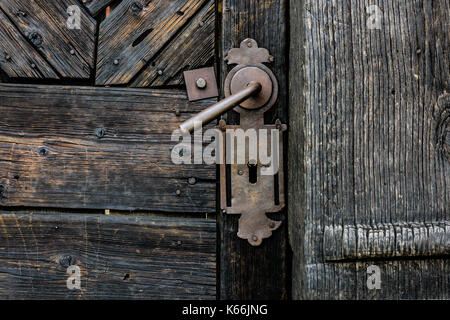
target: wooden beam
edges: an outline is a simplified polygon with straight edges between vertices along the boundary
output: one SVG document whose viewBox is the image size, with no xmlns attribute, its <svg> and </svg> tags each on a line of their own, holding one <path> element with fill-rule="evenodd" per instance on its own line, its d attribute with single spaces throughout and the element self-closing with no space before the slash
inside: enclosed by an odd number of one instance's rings
<svg viewBox="0 0 450 320">
<path fill-rule="evenodd" d="M 282 220 L 282 226 L 274 232 L 270 239 L 265 239 L 260 247 L 251 247 L 248 242 L 237 237 L 237 231 L 239 215 L 231 215 L 221 214 L 219 218 L 220 232 L 220 299 L 288 299 L 287 282 L 287 260 L 286 221 L 284 213 L 277 213 L 270 218 Z M 287 2 L 283 0 L 278 1 L 244 0 L 227 0 L 222 3 L 221 60 L 221 72 L 222 84 L 230 68 L 225 62 L 224 58 L 230 49 L 239 47 L 242 40 L 249 38 L 255 39 L 260 47 L 268 49 L 275 59 L 274 63 L 270 65 L 271 70 L 276 74 L 280 89 L 278 102 L 266 115 L 266 122 L 272 124 L 279 117 L 285 124 L 287 120 L 287 79 L 286 75 L 287 65 L 286 57 L 287 39 Z M 238 118 L 232 114 L 228 114 L 228 123 L 233 124 Z"/>
</svg>

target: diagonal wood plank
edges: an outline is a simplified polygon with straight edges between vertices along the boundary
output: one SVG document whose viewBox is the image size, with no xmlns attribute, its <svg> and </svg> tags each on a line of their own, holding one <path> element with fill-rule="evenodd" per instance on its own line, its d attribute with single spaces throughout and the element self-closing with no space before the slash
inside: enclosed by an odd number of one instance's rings
<svg viewBox="0 0 450 320">
<path fill-rule="evenodd" d="M 67 20 L 69 16 L 67 12 L 69 6 L 75 5 L 78 6 L 78 1 L 74 0 L 57 0 L 53 1 L 37 0 L 32 1 L 10 0 L 1 0 L 0 7 L 16 25 L 22 34 L 28 38 L 35 48 L 43 54 L 46 59 L 61 76 L 65 78 L 89 78 L 91 70 L 94 66 L 96 21 L 80 7 L 81 17 L 81 24 L 80 29 L 69 29 L 67 26 Z"/>
<path fill-rule="evenodd" d="M 181 122 L 204 109 L 214 101 L 208 100 L 195 103 L 188 102 L 185 92 L 174 90 L 149 90 L 122 88 L 94 88 L 0 84 L 0 175 L 0 206 L 15 206 L 101 209 L 105 208 L 123 210 L 151 210 L 169 212 L 215 212 L 216 182 L 215 166 L 201 165 L 175 165 L 171 157 L 172 149 L 178 142 L 171 142 L 171 135 Z"/>
<path fill-rule="evenodd" d="M 7 16 L 0 9 L 0 35 L 1 39 L 0 46 L 0 67 L 9 77 L 16 78 L 47 78 L 58 79 L 58 76 L 51 67 L 34 49 L 20 33 L 16 28 L 9 20 Z"/>
<path fill-rule="evenodd" d="M 130 0 L 124 0 L 100 26 L 96 83 L 100 85 L 121 84 L 127 84 L 176 34 L 209 0 L 158 0 L 149 2 L 145 6 L 142 1 Z"/>
<path fill-rule="evenodd" d="M 184 83 L 183 75 L 183 71 L 203 67 L 209 62 L 214 59 L 215 49 L 215 0 L 210 0 L 207 6 L 204 7 L 194 18 L 152 61 L 148 66 L 131 84 L 132 87 L 143 87 L 169 85 L 179 85 Z M 160 70 L 164 71 L 162 75 L 157 74 Z"/>
<path fill-rule="evenodd" d="M 86 8 L 87 8 L 91 15 L 95 16 L 98 14 L 110 4 L 114 0 L 82 0 L 82 2 Z"/>
</svg>

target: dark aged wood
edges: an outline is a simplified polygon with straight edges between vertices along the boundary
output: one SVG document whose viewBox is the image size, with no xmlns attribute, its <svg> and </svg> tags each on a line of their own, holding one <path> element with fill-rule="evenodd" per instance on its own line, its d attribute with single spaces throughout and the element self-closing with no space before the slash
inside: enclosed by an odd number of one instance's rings
<svg viewBox="0 0 450 320">
<path fill-rule="evenodd" d="M 265 239 L 260 247 L 251 247 L 248 242 L 237 237 L 237 231 L 239 215 L 231 215 L 221 214 L 219 219 L 220 231 L 220 299 L 283 299 L 288 298 L 287 287 L 287 255 L 286 224 L 285 213 L 272 215 L 271 218 L 283 221 L 282 225 L 269 239 Z M 260 47 L 267 48 L 275 58 L 275 62 L 269 66 L 278 78 L 280 90 L 277 104 L 267 113 L 266 121 L 273 124 L 276 118 L 280 118 L 283 122 L 287 122 L 287 79 L 286 75 L 287 67 L 286 59 L 287 53 L 287 1 L 225 0 L 222 5 L 221 58 L 221 62 L 230 49 L 239 47 L 241 41 L 247 38 L 254 38 Z M 221 83 L 231 67 L 222 62 Z M 236 116 L 228 115 L 229 124 L 235 122 Z"/>
<path fill-rule="evenodd" d="M 85 79 L 90 77 L 91 70 L 94 66 L 96 21 L 82 9 L 81 14 L 81 25 L 79 30 L 72 30 L 67 27 L 68 7 L 72 5 L 80 5 L 77 0 L 60 0 L 56 1 L 36 0 L 32 1 L 12 0 L 1 0 L 0 7 L 17 29 L 23 35 L 19 37 L 16 31 L 14 33 L 19 43 L 25 39 L 32 45 L 33 49 L 39 52 L 61 77 Z M 13 57 L 16 61 L 25 60 L 30 65 L 35 64 L 34 69 L 45 78 L 48 67 L 43 67 L 40 60 L 35 61 L 26 58 L 39 54 L 29 52 L 30 46 L 25 50 Z M 5 51 L 7 42 L 3 43 L 3 36 L 0 50 Z M 5 16 L 1 16 L 2 24 L 8 24 L 10 21 L 3 21 Z M 54 74 L 50 74 L 50 78 L 55 78 Z"/>
<path fill-rule="evenodd" d="M 96 83 L 101 85 L 118 84 L 126 84 L 133 80 L 141 70 L 147 68 L 154 60 L 156 56 L 196 15 L 200 14 L 203 7 L 212 5 L 213 0 L 158 0 L 149 2 L 144 6 L 141 2 L 133 0 L 123 0 L 113 11 L 109 17 L 101 23 L 100 27 L 97 68 Z M 175 76 L 180 72 L 178 64 L 174 64 L 172 69 L 156 70 L 158 76 L 166 74 Z M 187 52 L 191 51 L 195 55 L 198 49 L 190 48 Z M 209 34 L 203 33 L 202 38 L 208 39 Z M 214 53 L 214 49 L 209 44 L 210 52 Z M 177 41 L 183 40 L 177 37 Z"/>
<path fill-rule="evenodd" d="M 216 221 L 197 218 L 182 218 L 92 215 L 86 214 L 18 214 L 0 213 L 0 299 L 216 299 Z M 81 290 L 68 290 L 67 285 L 67 268 L 72 265 L 79 266 L 81 273 Z"/>
<path fill-rule="evenodd" d="M 54 72 L 52 68 L 34 49 L 32 45 L 25 39 L 2 11 L 0 11 L 0 35 L 1 39 L 0 46 L 0 67 L 9 77 L 18 78 L 47 78 L 58 79 L 58 75 Z M 34 64 L 34 69 L 32 66 Z"/>
<path fill-rule="evenodd" d="M 448 1 L 405 0 L 357 1 L 291 0 L 290 4 L 291 24 L 289 130 L 289 216 L 290 240 L 293 250 L 293 298 L 317 299 L 450 299 L 449 273 L 450 163 L 446 153 L 448 142 L 449 39 L 447 21 Z M 365 7 L 376 3 L 384 14 L 380 31 L 367 28 L 368 15 Z M 369 290 L 367 286 L 367 268 L 372 264 L 381 268 L 381 290 Z"/>
<path fill-rule="evenodd" d="M 95 16 L 97 15 L 103 10 L 111 3 L 114 1 L 112 0 L 81 0 L 81 1 L 85 6 L 87 8 L 91 15 Z"/>
<path fill-rule="evenodd" d="M 0 206 L 27 206 L 73 208 L 134 210 L 139 209 L 172 212 L 215 212 L 216 178 L 215 167 L 206 165 L 177 165 L 172 162 L 171 150 L 178 142 L 171 142 L 171 135 L 180 123 L 211 104 L 211 100 L 189 103 L 185 92 L 174 90 L 111 89 L 103 88 L 70 87 L 0 84 L 0 190 Z M 195 184 L 189 184 L 189 178 L 195 178 Z"/>
<path fill-rule="evenodd" d="M 215 49 L 215 31 L 216 27 L 215 12 L 216 9 L 214 0 L 210 0 L 206 6 L 201 9 L 198 14 L 194 16 L 193 20 L 186 25 L 183 29 L 152 61 L 138 76 L 132 83 L 131 86 L 136 87 L 141 87 L 171 85 L 177 85 L 184 84 L 183 71 L 195 69 L 208 65 L 212 65 L 214 61 Z M 163 75 L 158 74 L 158 70 L 163 70 Z"/>
</svg>

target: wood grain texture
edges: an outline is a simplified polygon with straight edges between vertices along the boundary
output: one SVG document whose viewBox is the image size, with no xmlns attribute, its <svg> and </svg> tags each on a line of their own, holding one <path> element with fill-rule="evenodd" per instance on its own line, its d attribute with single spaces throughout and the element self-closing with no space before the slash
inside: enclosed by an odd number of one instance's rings
<svg viewBox="0 0 450 320">
<path fill-rule="evenodd" d="M 103 10 L 111 3 L 114 1 L 112 0 L 83 0 L 81 1 L 88 10 L 89 11 L 91 15 L 95 16 L 97 15 Z"/>
<path fill-rule="evenodd" d="M 13 214 L 0 212 L 0 299 L 216 299 L 216 236 L 214 220 L 187 218 L 166 218 L 127 216 L 113 216 L 82 214 Z M 81 290 L 69 290 L 66 285 L 68 277 L 67 268 L 72 265 L 81 268 Z"/>
<path fill-rule="evenodd" d="M 19 85 L 1 84 L 0 89 L 0 195 L 0 206 L 24 206 L 74 208 L 134 210 L 142 209 L 169 212 L 215 212 L 216 180 L 215 167 L 206 165 L 177 165 L 172 162 L 171 151 L 178 142 L 171 142 L 172 131 L 178 128 L 179 123 L 213 103 L 209 100 L 189 104 L 185 92 L 174 90 L 151 90 Z M 189 184 L 189 178 L 195 178 L 195 184 Z"/>
<path fill-rule="evenodd" d="M 34 49 L 11 22 L 7 16 L 0 9 L 0 36 L 2 40 L 0 43 L 0 67 L 9 77 L 16 78 L 44 78 L 59 79 L 58 75 L 54 72 L 52 68 Z"/>
<path fill-rule="evenodd" d="M 166 85 L 170 85 L 174 86 L 184 84 L 183 71 L 190 70 L 212 65 L 215 57 L 215 34 L 216 26 L 215 11 L 216 9 L 214 0 L 210 0 L 205 7 L 200 10 L 189 23 L 183 29 L 152 61 L 136 78 L 131 84 L 132 87 L 154 87 Z M 159 70 L 163 71 L 162 75 L 157 74 Z"/>
<path fill-rule="evenodd" d="M 449 248 L 450 192 L 450 164 L 438 142 L 446 144 L 447 120 L 446 104 L 438 103 L 449 91 L 449 62 L 447 13 L 449 9 L 449 1 L 399 0 L 362 1 L 358 0 L 308 1 L 290 1 L 291 17 L 290 99 L 289 204 L 290 240 L 294 251 L 293 278 L 293 297 L 311 299 L 448 299 L 450 295 L 448 253 Z M 368 265 L 377 265 L 381 267 L 382 290 L 368 290 L 366 285 Z M 381 29 L 368 29 L 367 6 L 378 5 L 382 14 Z M 340 263 L 325 263 L 327 257 L 339 257 Z M 435 244 L 437 248 L 436 257 L 427 257 Z M 300 141 L 304 148 L 296 149 Z"/>
<path fill-rule="evenodd" d="M 159 0 L 147 2 L 132 0 L 124 0 L 114 10 L 109 17 L 100 24 L 96 83 L 100 85 L 121 84 L 127 84 L 145 67 L 150 63 L 155 56 L 190 20 L 206 4 L 210 4 L 210 0 Z"/>
<path fill-rule="evenodd" d="M 286 220 L 283 213 L 272 215 L 271 219 L 282 220 L 282 226 L 274 232 L 270 238 L 264 240 L 260 247 L 251 247 L 248 242 L 237 237 L 237 232 L 239 215 L 231 215 L 221 214 L 219 218 L 220 232 L 220 299 L 288 299 L 287 278 L 287 245 Z M 285 124 L 287 120 L 287 63 L 286 59 L 287 37 L 287 1 L 225 0 L 222 4 L 222 25 L 220 50 L 221 72 L 222 83 L 231 67 L 224 62 L 224 58 L 230 49 L 239 47 L 242 40 L 249 38 L 255 39 L 261 48 L 267 48 L 275 58 L 274 63 L 269 66 L 276 75 L 278 79 L 280 91 L 278 101 L 275 105 L 266 115 L 266 122 L 271 125 L 279 117 Z M 226 116 L 228 124 L 235 124 L 239 117 L 230 113 Z"/>
</svg>

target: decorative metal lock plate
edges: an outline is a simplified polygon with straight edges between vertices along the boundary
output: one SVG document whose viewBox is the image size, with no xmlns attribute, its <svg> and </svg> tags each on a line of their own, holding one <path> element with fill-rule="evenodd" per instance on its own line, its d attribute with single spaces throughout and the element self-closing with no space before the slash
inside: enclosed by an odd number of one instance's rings
<svg viewBox="0 0 450 320">
<path fill-rule="evenodd" d="M 238 48 L 230 50 L 226 59 L 229 64 L 236 64 L 226 78 L 224 88 L 226 98 L 203 111 L 180 125 L 181 131 L 193 131 L 196 123 L 206 124 L 226 112 L 234 108 L 240 115 L 240 125 L 227 125 L 223 119 L 218 123 L 221 134 L 220 166 L 221 204 L 222 212 L 228 214 L 240 214 L 238 237 L 248 240 L 251 245 L 256 246 L 260 245 L 264 239 L 270 237 L 273 231 L 280 227 L 281 222 L 269 219 L 265 214 L 279 212 L 285 207 L 284 190 L 283 147 L 283 132 L 288 128 L 278 120 L 274 125 L 264 125 L 264 113 L 274 105 L 278 97 L 278 83 L 274 73 L 262 63 L 272 63 L 274 59 L 267 49 L 259 48 L 257 42 L 252 39 L 245 39 Z"/>
</svg>

